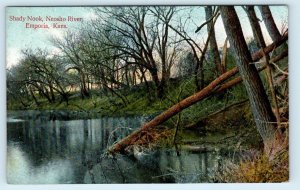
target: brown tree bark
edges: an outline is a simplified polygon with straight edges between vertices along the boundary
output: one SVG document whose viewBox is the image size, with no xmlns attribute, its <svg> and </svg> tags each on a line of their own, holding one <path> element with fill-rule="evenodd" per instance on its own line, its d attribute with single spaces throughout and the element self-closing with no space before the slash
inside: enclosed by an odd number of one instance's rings
<svg viewBox="0 0 300 190">
<path fill-rule="evenodd" d="M 262 49 L 266 47 L 266 45 L 265 41 L 263 37 L 262 31 L 255 13 L 254 6 L 245 6 L 246 12 L 250 21 L 251 26 L 253 33 L 254 36 L 257 43 L 258 47 Z M 267 54 L 264 55 L 267 69 L 266 70 L 266 75 L 268 80 L 269 86 L 269 90 L 270 88 L 273 103 L 275 110 L 275 114 L 277 122 L 277 125 L 280 126 L 280 121 L 279 110 L 276 95 L 273 83 L 272 70 L 269 64 L 270 56 Z"/>
<path fill-rule="evenodd" d="M 271 108 L 268 98 L 264 89 L 263 84 L 255 67 L 255 65 L 249 63 L 253 62 L 245 40 L 239 20 L 235 10 L 233 6 L 222 6 L 220 9 L 223 22 L 230 43 L 235 53 L 238 68 L 244 83 L 247 92 L 249 97 L 252 113 L 254 117 L 257 128 L 263 140 L 265 148 L 266 153 L 270 154 L 272 150 L 272 155 L 278 151 L 273 149 L 275 145 L 281 144 L 281 134 L 274 123 L 276 120 Z"/>
<path fill-rule="evenodd" d="M 258 47 L 262 48 L 266 47 L 266 46 L 261 29 L 260 25 L 258 21 L 259 21 L 256 15 L 254 8 L 254 6 L 245 6 L 245 10 L 249 19 L 251 27 L 254 37 L 255 40 Z M 281 37 L 280 35 L 280 37 L 279 40 Z"/>
<path fill-rule="evenodd" d="M 221 61 L 219 52 L 217 43 L 216 41 L 215 32 L 213 18 L 207 25 L 207 31 L 208 35 L 211 31 L 211 35 L 209 37 L 209 43 L 210 51 L 209 51 L 211 55 L 213 61 L 215 65 L 218 72 L 218 74 L 220 74 L 224 73 L 224 71 L 221 65 Z M 206 6 L 205 8 L 206 18 L 207 22 L 209 20 L 213 17 L 213 13 L 212 6 Z"/>
<path fill-rule="evenodd" d="M 185 99 L 174 105 L 164 112 L 159 115 L 149 122 L 145 124 L 139 129 L 135 131 L 128 136 L 123 139 L 112 147 L 109 151 L 113 153 L 119 152 L 123 152 L 125 148 L 129 145 L 134 144 L 134 142 L 138 139 L 139 135 L 138 134 L 149 129 L 149 128 L 154 127 L 164 122 L 173 116 L 177 114 L 186 108 L 203 99 L 209 95 L 213 91 L 218 87 L 218 85 L 225 81 L 227 79 L 233 76 L 238 72 L 238 68 L 235 68 L 223 74 L 219 77 L 213 81 L 207 86 L 197 93 Z"/>
<path fill-rule="evenodd" d="M 203 99 L 207 97 L 213 93 L 218 93 L 229 88 L 242 81 L 241 77 L 238 77 L 222 85 L 220 84 L 226 80 L 238 73 L 238 68 L 236 67 L 226 72 L 219 77 L 213 81 L 206 87 L 200 91 L 174 105 L 164 112 L 159 115 L 149 122 L 144 124 L 141 128 L 132 133 L 111 147 L 109 151 L 112 153 L 123 152 L 126 147 L 135 143 L 138 138 L 140 133 L 149 129 L 156 126 L 161 124 L 180 112 L 184 109 Z M 274 48 L 280 45 L 286 41 L 288 37 L 288 34 L 285 34 L 281 40 L 268 46 L 263 50 L 261 50 L 252 55 L 252 60 L 257 61 L 264 56 L 263 51 L 267 53 L 271 52 Z M 281 59 L 287 55 L 287 51 L 286 53 L 278 59 Z M 279 61 L 274 58 L 274 62 Z"/>
<path fill-rule="evenodd" d="M 269 6 L 265 5 L 261 6 L 259 6 L 260 11 L 265 25 L 267 29 L 269 34 L 273 41 L 277 41 L 280 40 L 281 36 L 279 31 L 276 25 L 271 12 L 269 8 Z"/>
</svg>

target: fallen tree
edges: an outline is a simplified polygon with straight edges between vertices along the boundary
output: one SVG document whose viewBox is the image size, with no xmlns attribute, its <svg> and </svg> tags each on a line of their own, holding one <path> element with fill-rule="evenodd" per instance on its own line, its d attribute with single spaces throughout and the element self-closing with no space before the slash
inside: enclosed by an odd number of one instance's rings
<svg viewBox="0 0 300 190">
<path fill-rule="evenodd" d="M 221 92 L 237 84 L 242 81 L 241 77 L 238 77 L 225 83 L 223 83 L 238 73 L 238 68 L 234 66 L 234 68 L 224 73 L 220 76 L 214 80 L 208 85 L 204 88 L 198 92 L 184 99 L 159 115 L 152 120 L 146 123 L 140 128 L 118 142 L 108 149 L 110 153 L 124 153 L 125 148 L 130 145 L 133 145 L 137 141 L 140 136 L 139 134 L 148 130 L 149 129 L 159 125 L 166 121 L 183 110 L 211 95 Z M 269 53 L 286 41 L 287 41 L 288 37 L 288 33 L 285 33 L 280 40 L 271 44 L 265 48 L 253 54 L 252 57 L 253 62 L 257 62 L 267 53 Z M 288 55 L 288 51 L 284 51 L 283 53 L 269 61 L 272 63 L 280 60 Z M 260 69 L 261 70 L 265 69 L 265 66 Z"/>
</svg>

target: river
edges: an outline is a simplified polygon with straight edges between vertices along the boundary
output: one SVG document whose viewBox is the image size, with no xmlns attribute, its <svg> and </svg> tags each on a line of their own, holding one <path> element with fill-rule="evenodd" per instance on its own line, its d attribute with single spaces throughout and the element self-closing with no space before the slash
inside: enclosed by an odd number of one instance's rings
<svg viewBox="0 0 300 190">
<path fill-rule="evenodd" d="M 114 157 L 104 154 L 108 147 L 140 126 L 144 122 L 144 118 L 140 117 L 105 117 L 94 119 L 82 119 L 78 120 L 68 117 L 68 112 L 61 113 L 59 117 L 49 111 L 9 111 L 7 117 L 7 177 L 8 183 L 17 184 L 45 184 L 118 183 L 190 183 L 209 182 L 210 176 L 214 175 L 227 160 L 232 159 L 231 153 L 224 154 L 217 151 L 203 152 L 193 152 L 184 150 L 176 151 L 173 149 L 163 149 L 148 151 L 139 151 L 138 147 L 133 156 L 128 156 L 118 155 Z"/>
</svg>

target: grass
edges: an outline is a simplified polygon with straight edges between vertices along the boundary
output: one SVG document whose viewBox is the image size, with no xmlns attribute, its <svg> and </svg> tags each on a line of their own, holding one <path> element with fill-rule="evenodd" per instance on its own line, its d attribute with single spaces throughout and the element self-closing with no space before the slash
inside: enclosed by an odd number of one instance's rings
<svg viewBox="0 0 300 190">
<path fill-rule="evenodd" d="M 225 182 L 232 183 L 236 182 L 255 183 L 263 183 L 270 182 L 274 183 L 283 182 L 287 182 L 289 179 L 289 172 L 288 149 L 287 149 L 278 155 L 274 159 L 270 160 L 269 157 L 262 153 L 253 152 L 244 157 L 239 163 L 230 163 L 226 164 L 218 174 L 214 177 L 213 181 L 218 182 Z"/>
<path fill-rule="evenodd" d="M 39 98 L 39 107 L 33 102 L 28 102 L 29 106 L 25 108 L 17 101 L 8 101 L 7 106 L 8 110 L 18 110 L 22 109 L 33 110 L 61 110 L 84 111 L 96 112 L 103 116 L 115 116 L 138 115 L 149 115 L 156 114 L 163 111 L 183 99 L 191 95 L 195 92 L 195 87 L 193 77 L 189 78 L 184 78 L 180 80 L 175 80 L 170 82 L 169 86 L 166 90 L 165 96 L 162 100 L 153 98 L 150 101 L 149 96 L 155 97 L 152 93 L 150 96 L 142 85 L 137 88 L 131 88 L 119 90 L 126 98 L 129 103 L 125 106 L 120 98 L 114 95 L 104 95 L 100 96 L 98 91 L 93 90 L 91 93 L 91 97 L 89 98 L 82 99 L 78 96 L 73 95 L 70 97 L 69 104 L 57 101 L 56 103 L 49 104 L 46 99 Z M 225 93 L 203 100 L 187 109 L 182 112 L 183 120 L 189 121 L 206 116 L 208 114 L 230 103 L 238 101 L 246 97 L 246 93 L 243 85 L 238 85 Z"/>
<path fill-rule="evenodd" d="M 171 79 L 165 90 L 165 97 L 162 99 L 155 99 L 154 82 L 149 82 L 150 87 L 152 87 L 151 93 L 149 94 L 144 86 L 140 85 L 129 88 L 116 90 L 128 100 L 128 105 L 123 105 L 122 100 L 114 94 L 105 95 L 101 95 L 101 92 L 96 90 L 91 91 L 91 98 L 82 99 L 78 96 L 78 92 L 73 94 L 70 99 L 68 105 L 64 102 L 60 103 L 60 102 L 49 104 L 46 99 L 39 99 L 40 105 L 37 107 L 33 101 L 28 102 L 29 106 L 25 108 L 17 101 L 8 101 L 7 106 L 8 110 L 18 110 L 22 109 L 33 110 L 61 110 L 84 111 L 90 111 L 99 113 L 102 116 L 115 116 L 138 115 L 150 115 L 159 113 L 167 109 L 181 100 L 195 93 L 196 85 L 195 85 L 193 76 Z M 206 116 L 206 115 L 215 111 L 228 104 L 242 100 L 247 97 L 244 85 L 240 84 L 227 91 L 216 96 L 203 100 L 187 109 L 186 109 L 181 113 L 182 121 L 190 122 Z M 214 63 L 206 63 L 203 68 L 205 72 L 204 79 L 205 84 L 208 84 L 217 77 L 212 71 L 214 68 Z M 226 66 L 230 69 L 235 66 L 235 59 L 230 53 L 227 58 L 228 65 Z"/>
</svg>

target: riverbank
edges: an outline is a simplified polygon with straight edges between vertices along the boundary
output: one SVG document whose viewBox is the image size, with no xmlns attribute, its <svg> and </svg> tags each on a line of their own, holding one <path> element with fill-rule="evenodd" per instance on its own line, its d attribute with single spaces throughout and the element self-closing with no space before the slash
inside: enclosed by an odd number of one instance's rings
<svg viewBox="0 0 300 190">
<path fill-rule="evenodd" d="M 256 128 L 254 130 L 254 123 L 251 122 L 252 117 L 246 97 L 247 97 L 242 83 L 225 92 L 218 95 L 207 98 L 182 111 L 181 113 L 165 122 L 158 130 L 153 131 L 151 139 L 156 140 L 161 142 L 154 144 L 173 146 L 174 142 L 189 146 L 200 144 L 224 144 L 223 141 L 230 142 L 234 142 L 231 137 L 239 137 L 238 133 L 242 134 L 249 133 L 243 130 L 251 128 L 253 133 L 257 136 Z M 171 85 L 174 88 L 167 88 L 164 99 L 151 98 L 146 89 L 143 85 L 134 86 L 133 88 L 121 89 L 117 92 L 122 94 L 126 100 L 126 104 L 117 96 L 113 94 L 105 94 L 95 91 L 91 91 L 91 97 L 82 99 L 78 93 L 73 93 L 70 97 L 68 103 L 57 101 L 50 104 L 44 99 L 38 99 L 38 105 L 34 102 L 28 102 L 28 107 L 23 107 L 19 102 L 8 102 L 8 109 L 37 110 L 44 111 L 49 120 L 63 120 L 88 119 L 106 117 L 143 117 L 145 122 L 152 120 L 153 118 L 173 105 L 182 99 L 194 93 L 195 87 L 192 79 L 184 79 L 180 80 L 173 80 Z M 253 140 L 250 139 L 246 140 L 248 146 L 255 142 L 260 142 L 258 137 Z M 174 135 L 177 129 L 177 135 L 174 141 Z M 230 147 L 236 146 L 231 143 Z M 257 143 L 253 146 L 258 147 Z"/>
<path fill-rule="evenodd" d="M 198 103 L 180 113 L 163 124 L 141 135 L 139 141 L 134 145 L 151 154 L 160 150 L 176 149 L 179 154 L 186 152 L 190 155 L 204 155 L 209 154 L 225 155 L 235 153 L 247 152 L 251 150 L 258 152 L 262 149 L 262 142 L 254 124 L 248 101 L 244 100 L 236 102 L 227 100 L 233 98 L 229 95 L 232 91 L 216 97 L 212 97 Z M 41 111 L 45 120 L 50 121 L 72 120 L 81 121 L 86 121 L 92 118 L 118 118 L 116 117 L 127 118 L 133 116 L 140 120 L 141 118 L 145 122 L 150 120 L 156 115 L 168 107 L 172 103 L 167 100 L 157 100 L 150 105 L 146 96 L 141 96 L 141 92 L 136 91 L 127 96 L 132 103 L 117 109 L 107 100 L 121 101 L 116 97 L 96 97 L 82 100 L 80 97 L 71 97 L 68 107 L 65 103 L 48 104 L 44 103 Z M 129 148 L 128 151 L 133 151 L 135 147 Z M 32 108 L 39 109 L 33 103 Z M 41 114 L 36 114 L 36 118 L 40 118 Z M 127 152 L 128 156 L 134 152 Z M 138 102 L 144 102 L 144 104 L 138 104 Z M 132 112 L 126 112 L 131 109 Z M 31 120 L 37 120 L 32 117 Z"/>
<path fill-rule="evenodd" d="M 161 147 L 168 148 L 176 145 L 178 148 L 189 151 L 220 151 L 224 150 L 237 151 L 251 149 L 262 149 L 261 139 L 255 127 L 246 94 L 242 83 L 225 92 L 205 99 L 184 110 L 161 125 L 150 131 L 140 136 L 139 141 L 134 143 L 142 146 L 159 148 Z M 136 117 L 143 118 L 143 122 L 147 122 L 182 99 L 194 93 L 195 86 L 193 82 L 189 79 L 178 81 L 173 81 L 172 88 L 166 89 L 166 94 L 163 99 L 151 98 L 143 85 L 135 86 L 131 89 L 121 89 L 117 92 L 122 94 L 127 101 L 125 105 L 119 97 L 112 94 L 102 94 L 96 91 L 92 92 L 90 97 L 82 99 L 77 92 L 71 95 L 68 103 L 59 101 L 50 104 L 45 100 L 39 100 L 39 106 L 31 101 L 28 107 L 22 109 L 43 111 L 48 120 L 73 120 L 109 117 Z M 8 104 L 8 107 L 14 108 L 13 104 Z"/>
<path fill-rule="evenodd" d="M 104 93 L 103 91 L 95 90 L 90 90 L 90 97 L 82 98 L 79 92 L 71 92 L 68 103 L 60 100 L 58 95 L 55 102 L 50 103 L 45 99 L 39 98 L 36 103 L 34 100 L 29 100 L 25 102 L 26 106 L 17 100 L 8 100 L 7 105 L 7 110 L 42 110 L 65 111 L 73 111 L 77 112 L 93 113 L 98 116 L 118 117 L 121 116 L 150 116 L 152 117 L 164 111 L 181 100 L 195 93 L 196 88 L 192 78 L 185 78 L 181 79 L 172 80 L 165 90 L 165 96 L 161 99 L 155 98 L 154 84 L 149 83 L 152 90 L 148 91 L 146 87 L 142 84 L 131 87 L 130 88 L 116 89 L 116 92 L 123 96 L 126 101 L 126 105 L 120 97 L 112 93 Z M 199 118 L 207 116 L 209 114 L 219 110 L 233 103 L 238 102 L 247 98 L 244 86 L 240 84 L 225 92 L 215 96 L 203 100 L 187 109 L 182 111 L 183 118 L 193 124 L 195 118 Z"/>
</svg>

